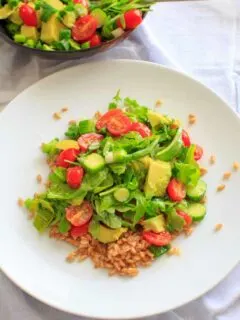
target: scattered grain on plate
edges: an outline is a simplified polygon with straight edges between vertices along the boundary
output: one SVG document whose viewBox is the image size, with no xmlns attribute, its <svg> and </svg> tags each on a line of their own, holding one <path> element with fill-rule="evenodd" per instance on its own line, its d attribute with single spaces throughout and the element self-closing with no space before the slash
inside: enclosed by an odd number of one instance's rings
<svg viewBox="0 0 240 320">
<path fill-rule="evenodd" d="M 37 182 L 40 184 L 42 181 L 42 177 L 39 173 L 36 177 Z"/>
<path fill-rule="evenodd" d="M 159 98 L 155 103 L 155 107 L 157 108 L 161 107 L 161 106 L 163 103 Z"/>
<path fill-rule="evenodd" d="M 45 185 L 46 188 L 49 188 L 51 184 L 51 181 L 47 180 L 49 181 L 46 181 L 44 185 Z"/>
<path fill-rule="evenodd" d="M 61 110 L 62 113 L 66 112 L 70 109 L 67 107 L 63 107 Z"/>
<path fill-rule="evenodd" d="M 196 119 L 196 115 L 192 114 L 189 114 L 188 119 L 189 124 L 191 124 L 191 125 L 196 123 L 197 117 Z"/>
<path fill-rule="evenodd" d="M 166 253 L 169 255 L 173 255 L 180 256 L 181 255 L 181 251 L 180 248 L 174 247 L 173 247 Z"/>
<path fill-rule="evenodd" d="M 18 198 L 18 205 L 21 207 L 25 206 L 24 205 L 24 200 L 22 198 Z"/>
<path fill-rule="evenodd" d="M 229 172 L 225 172 L 223 175 L 223 180 L 228 180 L 231 176 L 232 175 L 231 172 L 227 171 Z"/>
<path fill-rule="evenodd" d="M 136 276 L 138 273 L 138 267 L 141 266 L 145 267 L 150 265 L 154 259 L 153 254 L 148 249 L 149 245 L 142 237 L 140 233 L 126 232 L 120 239 L 113 243 L 103 244 L 92 238 L 90 234 L 83 235 L 78 240 L 73 240 L 68 233 L 64 234 L 60 234 L 56 226 L 53 226 L 49 232 L 50 237 L 65 241 L 77 248 L 66 257 L 67 261 L 72 262 L 85 260 L 87 257 L 91 259 L 95 268 L 103 268 L 107 269 L 110 276 L 114 275 L 127 276 Z"/>
<path fill-rule="evenodd" d="M 225 184 L 222 184 L 218 186 L 217 189 L 218 192 L 223 191 L 225 188 L 226 187 Z"/>
<path fill-rule="evenodd" d="M 39 197 L 39 193 L 34 192 L 36 193 L 34 193 L 34 198 L 38 198 Z"/>
<path fill-rule="evenodd" d="M 53 117 L 56 121 L 57 120 L 61 119 L 61 116 L 59 112 L 55 112 L 53 115 Z"/>
<path fill-rule="evenodd" d="M 240 163 L 236 161 L 233 163 L 233 170 L 238 171 L 240 167 Z"/>
<path fill-rule="evenodd" d="M 201 204 L 205 204 L 207 201 L 207 197 L 205 195 L 200 201 Z"/>
<path fill-rule="evenodd" d="M 72 125 L 76 124 L 76 120 L 71 120 L 67 123 L 70 125 Z"/>
<path fill-rule="evenodd" d="M 184 230 L 184 234 L 188 237 L 191 236 L 194 230 L 194 228 L 193 227 L 189 227 Z"/>
<path fill-rule="evenodd" d="M 97 120 L 103 115 L 98 111 L 94 114 L 94 118 Z"/>
<path fill-rule="evenodd" d="M 200 171 L 201 176 L 203 176 L 208 173 L 208 170 L 206 168 L 202 167 L 201 166 Z"/>
<path fill-rule="evenodd" d="M 209 159 L 209 163 L 212 165 L 216 163 L 216 156 L 215 155 L 211 155 Z"/>
<path fill-rule="evenodd" d="M 217 223 L 219 224 L 216 224 L 214 229 L 216 232 L 221 230 L 223 228 L 223 224 L 221 223 Z"/>
</svg>

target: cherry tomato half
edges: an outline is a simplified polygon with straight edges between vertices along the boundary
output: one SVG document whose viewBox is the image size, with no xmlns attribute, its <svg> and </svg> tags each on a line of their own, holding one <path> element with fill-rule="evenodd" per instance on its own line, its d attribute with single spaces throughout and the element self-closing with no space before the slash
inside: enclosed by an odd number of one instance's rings
<svg viewBox="0 0 240 320">
<path fill-rule="evenodd" d="M 203 155 L 203 150 L 201 146 L 197 145 L 196 146 L 194 154 L 194 159 L 197 161 L 201 159 Z"/>
<path fill-rule="evenodd" d="M 82 42 L 86 41 L 93 36 L 96 31 L 97 27 L 97 21 L 94 17 L 90 15 L 86 15 L 77 19 L 72 28 L 72 38 L 76 41 Z"/>
<path fill-rule="evenodd" d="M 188 134 L 184 129 L 182 132 L 182 138 L 183 144 L 185 147 L 189 147 L 191 144 L 190 138 Z"/>
<path fill-rule="evenodd" d="M 134 29 L 141 23 L 143 19 L 142 18 L 142 14 L 140 10 L 135 10 L 134 9 L 127 11 L 124 15 L 125 22 L 126 26 L 126 29 Z"/>
<path fill-rule="evenodd" d="M 90 48 L 91 47 L 97 46 L 101 44 L 101 39 L 100 35 L 96 34 L 94 35 L 89 39 L 90 44 Z"/>
<path fill-rule="evenodd" d="M 150 131 L 149 127 L 142 123 L 138 122 L 133 122 L 131 126 L 131 130 L 129 131 L 134 131 L 139 133 L 143 138 L 150 136 L 151 136 L 151 129 Z"/>
<path fill-rule="evenodd" d="M 76 159 L 80 151 L 76 149 L 72 148 L 69 149 L 65 150 L 64 150 L 59 154 L 56 161 L 56 165 L 61 167 L 68 168 L 70 165 L 70 163 L 66 162 L 66 160 L 69 161 L 74 162 Z"/>
<path fill-rule="evenodd" d="M 67 169 L 67 173 L 66 178 L 68 184 L 71 188 L 75 189 L 79 188 L 81 184 L 83 179 L 84 171 L 82 167 L 78 166 L 74 167 L 72 167 Z"/>
<path fill-rule="evenodd" d="M 182 211 L 178 210 L 177 209 L 177 214 L 183 218 L 185 222 L 185 226 L 188 227 L 192 224 L 192 217 L 186 213 Z"/>
<path fill-rule="evenodd" d="M 144 231 L 143 234 L 143 238 L 149 243 L 158 246 L 163 246 L 167 245 L 171 242 L 172 238 L 171 234 L 169 232 L 165 231 L 159 233 L 155 233 L 150 231 Z"/>
<path fill-rule="evenodd" d="M 119 114 L 111 118 L 107 124 L 107 128 L 111 135 L 116 136 L 120 136 L 129 132 L 131 128 L 131 122 L 129 118 L 125 115 L 122 113 L 123 114 Z"/>
<path fill-rule="evenodd" d="M 119 109 L 113 109 L 109 111 L 100 117 L 97 122 L 96 125 L 97 130 L 102 130 L 100 129 L 105 128 L 110 119 L 115 116 L 119 114 L 123 114 L 121 110 Z"/>
<path fill-rule="evenodd" d="M 80 206 L 71 206 L 65 209 L 66 211 L 66 219 L 74 226 L 79 227 L 87 223 L 91 218 L 93 214 L 93 210 L 91 205 L 88 201 L 84 201 Z"/>
<path fill-rule="evenodd" d="M 76 4 L 81 4 L 86 8 L 90 7 L 89 6 L 89 2 L 86 0 L 74 0 L 72 1 Z"/>
<path fill-rule="evenodd" d="M 19 15 L 25 25 L 30 26 L 37 26 L 38 21 L 37 20 L 37 16 L 36 12 L 33 8 L 26 4 L 22 4 L 19 10 Z"/>
<path fill-rule="evenodd" d="M 81 151 L 84 152 L 86 152 L 88 150 L 89 146 L 93 144 L 93 143 L 97 143 L 101 141 L 104 137 L 103 135 L 95 133 L 87 133 L 89 134 L 84 134 L 78 139 L 78 143 Z"/>
<path fill-rule="evenodd" d="M 172 179 L 169 183 L 167 188 L 167 192 L 169 196 L 169 198 L 173 201 L 174 201 L 178 202 L 183 200 L 186 196 L 186 190 L 184 184 L 176 179 Z"/>
<path fill-rule="evenodd" d="M 72 226 L 70 231 L 71 237 L 74 239 L 78 239 L 76 238 L 80 237 L 85 234 L 88 233 L 89 223 L 87 223 L 81 226 Z"/>
</svg>

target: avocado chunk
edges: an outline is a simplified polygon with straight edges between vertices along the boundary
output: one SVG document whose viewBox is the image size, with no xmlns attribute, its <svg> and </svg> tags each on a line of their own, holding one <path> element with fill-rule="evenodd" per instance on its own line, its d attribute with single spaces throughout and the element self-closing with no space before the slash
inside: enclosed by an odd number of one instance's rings
<svg viewBox="0 0 240 320">
<path fill-rule="evenodd" d="M 55 14 L 51 16 L 51 17 L 47 22 L 43 22 L 42 25 L 41 34 L 40 39 L 48 44 L 50 44 L 55 41 L 59 41 L 59 34 L 60 32 L 64 27 L 57 18 L 57 15 Z"/>
<path fill-rule="evenodd" d="M 49 5 L 58 10 L 60 10 L 64 9 L 64 4 L 59 0 L 45 0 Z"/>
<path fill-rule="evenodd" d="M 14 10 L 9 7 L 7 3 L 6 5 L 5 5 L 1 8 L 0 9 L 0 20 L 2 19 L 6 19 L 12 14 Z"/>
<path fill-rule="evenodd" d="M 152 127 L 154 128 L 159 125 L 166 125 L 171 123 L 171 119 L 170 119 L 167 117 L 163 115 L 156 112 L 154 112 L 150 110 L 148 112 L 148 119 Z"/>
<path fill-rule="evenodd" d="M 151 160 L 146 180 L 145 182 L 144 191 L 147 198 L 151 198 L 155 196 L 161 197 L 165 195 L 166 189 L 170 180 L 171 176 L 171 167 L 170 163 L 162 161 L 156 160 Z"/>
<path fill-rule="evenodd" d="M 73 11 L 70 11 L 66 12 L 66 13 L 63 18 L 62 21 L 65 26 L 69 28 L 72 28 L 76 20 L 76 15 Z"/>
<path fill-rule="evenodd" d="M 144 230 L 150 230 L 157 233 L 161 232 L 165 230 L 165 223 L 164 216 L 162 214 L 155 217 L 148 219 L 143 222 L 143 226 Z"/>
<path fill-rule="evenodd" d="M 143 164 L 146 169 L 149 169 L 150 163 L 152 160 L 149 156 L 145 156 L 145 157 L 139 159 L 139 161 Z"/>
<path fill-rule="evenodd" d="M 99 226 L 98 234 L 96 235 L 96 239 L 101 242 L 104 243 L 108 243 L 113 242 L 119 239 L 121 235 L 127 231 L 127 228 L 123 228 L 113 229 L 108 228 L 102 225 Z"/>
<path fill-rule="evenodd" d="M 21 35 L 25 36 L 28 39 L 36 40 L 38 39 L 38 35 L 37 28 L 35 27 L 24 25 L 21 26 L 21 32 L 20 30 Z"/>
</svg>

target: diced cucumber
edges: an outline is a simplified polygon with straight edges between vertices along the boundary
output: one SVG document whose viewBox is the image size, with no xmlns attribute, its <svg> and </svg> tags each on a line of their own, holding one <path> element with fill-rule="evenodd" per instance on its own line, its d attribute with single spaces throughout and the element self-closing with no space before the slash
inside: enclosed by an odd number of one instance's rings
<svg viewBox="0 0 240 320">
<path fill-rule="evenodd" d="M 197 203 L 191 203 L 188 208 L 187 211 L 188 214 L 192 217 L 193 221 L 200 221 L 205 217 L 206 213 L 206 208 L 203 204 Z"/>
<path fill-rule="evenodd" d="M 127 188 L 118 188 L 114 193 L 114 197 L 117 201 L 122 202 L 128 201 L 126 200 L 129 198 L 130 194 Z"/>
<path fill-rule="evenodd" d="M 200 201 L 203 197 L 205 194 L 207 189 L 207 185 L 203 180 L 199 180 L 196 186 L 192 187 L 189 186 L 187 189 L 187 195 L 189 198 L 190 199 L 194 201 Z"/>
<path fill-rule="evenodd" d="M 94 9 L 91 13 L 91 15 L 96 19 L 98 24 L 97 23 L 97 28 L 98 28 L 102 27 L 105 22 L 107 18 L 107 17 L 106 13 L 102 10 L 98 8 Z"/>
<path fill-rule="evenodd" d="M 24 35 L 20 34 L 15 34 L 14 37 L 14 41 L 18 43 L 25 43 L 27 39 Z"/>
<path fill-rule="evenodd" d="M 95 125 L 93 121 L 91 120 L 84 120 L 79 122 L 79 133 L 82 135 L 83 134 L 95 132 Z"/>
<path fill-rule="evenodd" d="M 72 50 L 80 50 L 81 48 L 81 46 L 76 42 L 72 39 L 70 39 L 69 42 L 69 44 Z"/>
<path fill-rule="evenodd" d="M 89 154 L 91 155 L 86 156 L 82 162 L 82 164 L 86 170 L 90 172 L 95 173 L 99 171 L 105 166 L 105 162 L 103 157 L 100 155 L 96 153 Z"/>
<path fill-rule="evenodd" d="M 127 152 L 123 149 L 122 150 L 118 150 L 113 152 L 109 152 L 105 155 L 105 159 L 106 163 L 111 163 L 122 162 L 126 160 L 127 156 Z"/>
</svg>

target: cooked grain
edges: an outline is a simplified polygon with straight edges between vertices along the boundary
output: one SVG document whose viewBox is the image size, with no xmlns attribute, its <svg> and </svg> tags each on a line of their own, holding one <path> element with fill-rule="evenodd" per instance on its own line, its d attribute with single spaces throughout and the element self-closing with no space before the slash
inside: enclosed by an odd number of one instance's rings
<svg viewBox="0 0 240 320">
<path fill-rule="evenodd" d="M 37 182 L 40 183 L 42 182 L 42 177 L 39 173 L 36 177 Z"/>
<path fill-rule="evenodd" d="M 236 161 L 233 163 L 233 168 L 235 171 L 239 170 L 240 167 L 240 163 Z"/>
<path fill-rule="evenodd" d="M 60 234 L 56 226 L 51 228 L 49 235 L 52 238 L 65 241 L 76 247 L 77 248 L 66 257 L 68 262 L 79 261 L 85 260 L 88 256 L 92 261 L 95 268 L 103 268 L 108 269 L 109 275 L 132 276 L 136 276 L 138 273 L 138 267 L 141 266 L 145 267 L 150 265 L 154 259 L 153 254 L 148 249 L 149 244 L 145 241 L 139 233 L 127 232 L 116 242 L 107 244 L 103 244 L 91 237 L 91 235 L 87 234 L 76 240 L 73 240 L 68 233 L 64 234 Z"/>
<path fill-rule="evenodd" d="M 219 223 L 217 224 L 216 224 L 214 229 L 216 232 L 219 231 L 223 228 L 223 224 Z"/>
<path fill-rule="evenodd" d="M 18 205 L 21 207 L 25 206 L 24 205 L 24 200 L 22 198 L 18 198 Z"/>
</svg>

